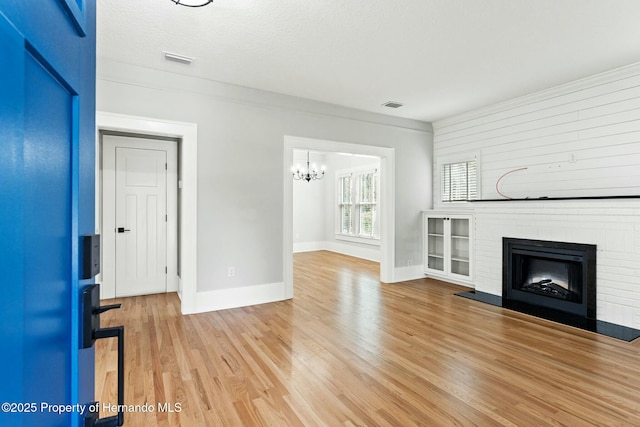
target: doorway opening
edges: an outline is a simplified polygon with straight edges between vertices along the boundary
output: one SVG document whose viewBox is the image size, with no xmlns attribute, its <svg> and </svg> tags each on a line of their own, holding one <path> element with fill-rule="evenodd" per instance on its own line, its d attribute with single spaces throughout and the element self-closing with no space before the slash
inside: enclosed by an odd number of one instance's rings
<svg viewBox="0 0 640 427">
<path fill-rule="evenodd" d="M 197 271 L 197 124 L 118 114 L 98 111 L 96 115 L 96 123 L 98 132 L 103 131 L 119 132 L 175 138 L 181 141 L 179 156 L 179 165 L 181 178 L 180 205 L 180 234 L 178 238 L 180 242 L 179 262 L 180 272 L 178 279 L 178 295 L 181 300 L 181 314 L 191 314 L 197 311 L 196 299 L 197 289 L 196 281 Z M 100 211 L 99 201 L 101 197 L 96 197 L 96 224 L 100 223 L 99 215 Z M 99 175 L 100 163 L 96 161 L 96 175 Z M 96 151 L 99 152 L 99 138 L 96 137 Z M 99 194 L 100 186 L 97 180 L 96 185 L 96 194 Z M 97 281 L 101 280 L 98 276 Z"/>
<path fill-rule="evenodd" d="M 293 253 L 325 250 L 380 263 L 380 248 L 379 229 L 380 207 L 379 193 L 380 181 L 380 157 L 342 153 L 296 150 L 294 152 L 294 166 L 303 165 L 309 155 L 314 164 L 327 170 L 320 180 L 295 180 L 293 184 Z"/>
<path fill-rule="evenodd" d="M 394 187 L 395 150 L 391 148 L 313 139 L 289 136 L 284 137 L 284 158 L 283 179 L 284 197 L 283 234 L 284 249 L 283 260 L 285 298 L 293 298 L 293 244 L 294 240 L 293 225 L 293 181 L 289 168 L 293 164 L 294 150 L 310 150 L 331 153 L 344 153 L 354 155 L 377 157 L 380 162 L 380 179 L 379 192 L 380 198 L 379 231 L 380 253 L 379 257 L 380 267 L 380 281 L 387 283 L 394 283 L 395 247 L 395 210 Z"/>
<path fill-rule="evenodd" d="M 180 189 L 179 163 L 180 141 L 174 138 L 108 131 L 100 131 L 100 206 L 99 210 L 102 240 L 102 266 L 101 285 L 102 298 L 111 298 L 178 291 L 180 232 L 179 209 Z"/>
</svg>

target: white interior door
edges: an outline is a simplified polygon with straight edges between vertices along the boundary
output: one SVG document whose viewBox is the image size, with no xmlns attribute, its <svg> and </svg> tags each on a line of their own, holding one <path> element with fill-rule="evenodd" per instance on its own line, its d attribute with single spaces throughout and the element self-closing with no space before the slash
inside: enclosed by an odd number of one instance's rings
<svg viewBox="0 0 640 427">
<path fill-rule="evenodd" d="M 102 134 L 101 139 L 102 151 L 101 170 L 101 197 L 102 271 L 100 277 L 102 298 L 109 298 L 178 291 L 179 282 L 178 269 L 177 221 L 178 217 L 177 201 L 178 189 L 177 175 L 178 141 L 124 135 Z"/>
<path fill-rule="evenodd" d="M 116 147 L 116 239 L 116 297 L 166 292 L 167 264 L 167 173 L 166 169 L 167 153 L 161 150 Z"/>
</svg>

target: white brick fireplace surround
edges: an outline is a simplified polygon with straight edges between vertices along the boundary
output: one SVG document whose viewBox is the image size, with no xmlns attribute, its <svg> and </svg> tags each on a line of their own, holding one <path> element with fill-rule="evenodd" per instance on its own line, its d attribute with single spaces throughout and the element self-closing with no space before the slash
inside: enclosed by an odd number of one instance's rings
<svg viewBox="0 0 640 427">
<path fill-rule="evenodd" d="M 475 290 L 500 296 L 502 292 L 502 237 L 508 237 L 590 244 L 597 245 L 597 274 L 596 278 L 597 294 L 597 319 L 640 330 L 640 200 L 601 200 L 501 202 L 480 202 L 474 204 L 475 224 Z"/>
<path fill-rule="evenodd" d="M 474 282 L 476 291 L 497 295 L 502 294 L 502 237 L 557 241 L 597 245 L 597 319 L 640 330 L 640 198 L 581 200 L 543 200 L 446 203 L 440 202 L 440 164 L 477 158 L 479 165 L 480 199 L 502 199 L 496 189 L 496 182 L 504 173 L 521 168 L 527 168 L 506 176 L 500 183 L 500 191 L 512 198 L 568 197 L 640 195 L 640 64 L 636 64 L 434 123 L 434 209 L 451 210 L 471 210 L 475 216 Z"/>
</svg>

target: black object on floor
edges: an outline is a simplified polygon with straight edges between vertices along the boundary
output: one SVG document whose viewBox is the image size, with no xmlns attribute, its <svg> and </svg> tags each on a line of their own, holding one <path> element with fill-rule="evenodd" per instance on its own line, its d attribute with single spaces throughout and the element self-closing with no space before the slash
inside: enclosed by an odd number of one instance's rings
<svg viewBox="0 0 640 427">
<path fill-rule="evenodd" d="M 505 306 L 500 296 L 477 291 L 469 291 L 455 294 L 458 296 L 527 314 L 575 327 L 628 342 L 632 341 L 640 337 L 640 330 L 597 320 L 587 319 L 583 317 L 560 311 L 516 301 L 509 301 Z"/>
</svg>

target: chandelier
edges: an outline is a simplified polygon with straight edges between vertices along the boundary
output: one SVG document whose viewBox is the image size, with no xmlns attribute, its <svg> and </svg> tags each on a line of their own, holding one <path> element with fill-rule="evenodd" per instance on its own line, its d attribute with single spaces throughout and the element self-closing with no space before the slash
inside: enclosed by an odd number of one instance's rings
<svg viewBox="0 0 640 427">
<path fill-rule="evenodd" d="M 195 8 L 196 7 L 200 7 L 205 6 L 213 2 L 213 0 L 169 0 L 171 1 L 178 5 Z"/>
<path fill-rule="evenodd" d="M 325 173 L 325 168 L 323 165 L 320 171 L 318 171 L 316 164 L 310 165 L 309 152 L 307 152 L 307 159 L 306 166 L 307 164 L 306 171 L 303 167 L 302 170 L 299 165 L 291 168 L 294 180 L 306 180 L 308 183 L 312 180 L 319 180 L 323 178 Z"/>
</svg>

